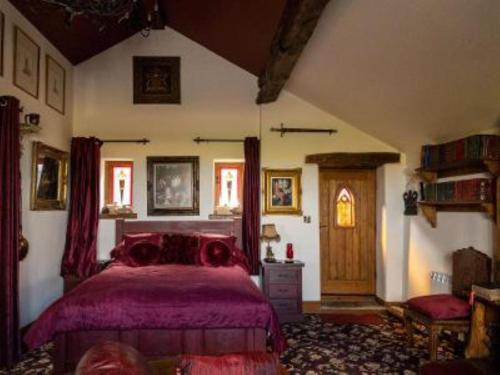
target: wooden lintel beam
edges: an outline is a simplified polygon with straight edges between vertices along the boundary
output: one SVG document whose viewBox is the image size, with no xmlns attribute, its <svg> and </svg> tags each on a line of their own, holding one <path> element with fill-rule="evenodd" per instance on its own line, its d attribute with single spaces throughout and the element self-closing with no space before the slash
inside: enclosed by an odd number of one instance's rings
<svg viewBox="0 0 500 375">
<path fill-rule="evenodd" d="M 259 92 L 256 100 L 257 104 L 269 103 L 276 101 L 283 87 L 290 76 L 295 65 L 312 34 L 323 11 L 329 0 L 288 0 L 271 48 L 271 54 L 266 66 L 264 73 L 260 76 L 258 82 L 259 88 Z"/>
<path fill-rule="evenodd" d="M 370 153 L 331 153 L 307 155 L 305 163 L 316 164 L 323 168 L 376 168 L 388 163 L 400 163 L 400 153 L 380 152 L 372 152 Z"/>
</svg>

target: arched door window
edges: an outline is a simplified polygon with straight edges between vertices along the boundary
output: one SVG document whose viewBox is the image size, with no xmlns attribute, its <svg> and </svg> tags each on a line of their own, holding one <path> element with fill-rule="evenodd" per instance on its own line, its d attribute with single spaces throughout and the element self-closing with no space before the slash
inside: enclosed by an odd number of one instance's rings
<svg viewBox="0 0 500 375">
<path fill-rule="evenodd" d="M 338 227 L 351 228 L 355 226 L 355 199 L 350 189 L 345 187 L 340 189 L 337 195 L 336 202 L 336 223 Z"/>
</svg>

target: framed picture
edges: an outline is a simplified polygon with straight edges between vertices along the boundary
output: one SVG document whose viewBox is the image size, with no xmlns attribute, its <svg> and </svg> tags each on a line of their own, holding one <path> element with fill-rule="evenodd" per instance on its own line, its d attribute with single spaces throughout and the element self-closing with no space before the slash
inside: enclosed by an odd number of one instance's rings
<svg viewBox="0 0 500 375">
<path fill-rule="evenodd" d="M 265 198 L 264 201 L 264 214 L 269 215 L 302 215 L 301 204 L 301 177 L 302 169 L 264 169 Z"/>
<path fill-rule="evenodd" d="M 56 61 L 52 57 L 47 54 L 46 57 L 46 104 L 60 113 L 64 115 L 65 111 L 65 69 Z"/>
<path fill-rule="evenodd" d="M 5 19 L 4 15 L 1 11 L 0 14 L 0 76 L 3 76 L 4 72 L 4 39 Z"/>
<path fill-rule="evenodd" d="M 31 210 L 62 210 L 66 209 L 68 177 L 68 153 L 46 145 L 40 142 L 33 142 L 31 193 Z"/>
<path fill-rule="evenodd" d="M 38 98 L 39 80 L 40 47 L 26 34 L 19 27 L 15 26 L 14 29 L 14 67 L 13 82 L 15 86 L 36 98 Z"/>
<path fill-rule="evenodd" d="M 180 83 L 180 57 L 148 57 L 134 56 L 133 61 L 133 69 L 134 89 L 133 100 L 134 104 L 181 104 Z"/>
<path fill-rule="evenodd" d="M 183 156 L 181 157 L 147 157 L 147 163 L 148 185 L 148 215 L 199 215 L 199 157 L 195 156 Z"/>
</svg>

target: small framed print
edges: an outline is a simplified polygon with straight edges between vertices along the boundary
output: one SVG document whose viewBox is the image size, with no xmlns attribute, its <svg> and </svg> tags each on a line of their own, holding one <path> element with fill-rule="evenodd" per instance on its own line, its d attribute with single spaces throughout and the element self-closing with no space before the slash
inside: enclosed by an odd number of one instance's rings
<svg viewBox="0 0 500 375">
<path fill-rule="evenodd" d="M 15 86 L 38 99 L 39 81 L 40 48 L 27 34 L 26 35 L 19 27 L 15 26 L 14 29 L 14 67 L 13 82 Z"/>
<path fill-rule="evenodd" d="M 64 115 L 65 111 L 65 69 L 56 61 L 51 57 L 52 56 L 47 55 L 46 56 L 46 104 L 60 113 Z"/>
<path fill-rule="evenodd" d="M 180 83 L 180 57 L 150 57 L 134 56 L 133 61 L 133 75 L 134 85 L 133 100 L 134 104 L 181 104 Z"/>
<path fill-rule="evenodd" d="M 264 169 L 265 196 L 264 203 L 264 215 L 302 215 L 301 202 L 301 174 L 302 170 L 300 168 L 296 169 Z"/>
<path fill-rule="evenodd" d="M 1 11 L 0 14 L 0 76 L 4 76 L 4 37 L 5 19 L 4 15 Z"/>
<path fill-rule="evenodd" d="M 178 157 L 147 157 L 147 177 L 148 183 L 147 187 L 148 195 L 148 215 L 158 216 L 165 215 L 199 215 L 199 157 L 195 156 L 180 156 Z"/>
</svg>

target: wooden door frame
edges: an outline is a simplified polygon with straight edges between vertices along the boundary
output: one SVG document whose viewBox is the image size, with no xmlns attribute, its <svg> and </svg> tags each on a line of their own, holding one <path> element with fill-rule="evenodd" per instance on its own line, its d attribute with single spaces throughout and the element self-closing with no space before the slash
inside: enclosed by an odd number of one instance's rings
<svg viewBox="0 0 500 375">
<path fill-rule="evenodd" d="M 311 164 L 317 164 L 320 170 L 336 170 L 347 169 L 351 170 L 362 169 L 367 169 L 374 170 L 375 174 L 377 168 L 386 164 L 393 163 L 400 163 L 401 158 L 399 153 L 383 152 L 372 152 L 368 153 L 327 153 L 306 155 L 305 162 Z M 377 200 L 375 200 L 375 237 L 374 252 L 375 288 L 374 295 L 376 295 L 377 275 L 377 258 L 376 241 L 378 231 L 377 212 L 378 208 Z M 321 197 L 321 177 L 319 173 L 318 178 L 318 189 L 319 197 Z M 377 195 L 378 183 L 378 179 L 375 175 L 375 196 Z M 321 255 L 323 252 L 320 238 L 320 272 L 321 270 Z M 320 277 L 320 296 L 322 288 L 322 280 Z M 320 234 L 321 237 L 321 228 L 319 228 Z"/>
</svg>

